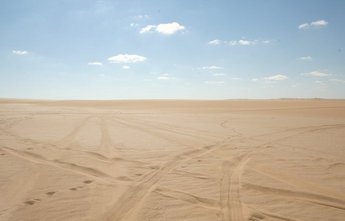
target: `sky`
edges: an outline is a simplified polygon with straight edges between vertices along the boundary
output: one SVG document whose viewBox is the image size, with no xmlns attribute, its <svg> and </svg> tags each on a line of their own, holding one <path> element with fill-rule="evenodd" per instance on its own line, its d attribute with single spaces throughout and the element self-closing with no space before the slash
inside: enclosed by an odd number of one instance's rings
<svg viewBox="0 0 345 221">
<path fill-rule="evenodd" d="M 150 0 L 124 1 L 98 0 L 2 0 L 0 10 L 0 98 L 64 99 L 239 99 L 243 98 L 256 99 L 281 98 L 345 98 L 345 0 L 223 0 L 208 1 L 204 0 Z"/>
</svg>

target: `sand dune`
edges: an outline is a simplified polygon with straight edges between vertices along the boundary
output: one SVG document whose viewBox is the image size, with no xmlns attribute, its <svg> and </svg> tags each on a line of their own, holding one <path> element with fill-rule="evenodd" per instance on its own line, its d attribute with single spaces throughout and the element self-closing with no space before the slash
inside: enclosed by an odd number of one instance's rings
<svg viewBox="0 0 345 221">
<path fill-rule="evenodd" d="M 27 220 L 88 220 L 107 221 L 156 220 L 240 221 L 279 220 L 292 221 L 345 220 L 345 100 L 277 100 L 181 101 L 177 100 L 137 101 L 47 101 L 25 100 L 0 100 L 0 220 L 12 221 Z"/>
</svg>

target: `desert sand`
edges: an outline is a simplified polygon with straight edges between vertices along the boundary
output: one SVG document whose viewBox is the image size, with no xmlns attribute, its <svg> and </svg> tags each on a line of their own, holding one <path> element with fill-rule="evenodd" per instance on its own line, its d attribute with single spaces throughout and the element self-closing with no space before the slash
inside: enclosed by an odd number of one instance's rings
<svg viewBox="0 0 345 221">
<path fill-rule="evenodd" d="M 156 221 L 160 220 L 235 221 L 283 220 L 288 221 L 345 221 L 345 100 L 235 100 L 213 101 L 174 100 L 136 101 L 48 101 L 1 99 L 0 104 L 0 221 L 65 221 L 69 220 L 108 221 Z"/>
</svg>

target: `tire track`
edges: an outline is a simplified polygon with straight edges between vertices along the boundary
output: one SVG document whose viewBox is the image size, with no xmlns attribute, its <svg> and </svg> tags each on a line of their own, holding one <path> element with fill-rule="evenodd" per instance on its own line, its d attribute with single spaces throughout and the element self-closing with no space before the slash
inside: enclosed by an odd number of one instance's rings
<svg viewBox="0 0 345 221">
<path fill-rule="evenodd" d="M 323 187 L 317 186 L 317 184 L 308 182 L 297 177 L 295 177 L 290 174 L 289 175 L 285 174 L 280 171 L 279 172 L 274 170 L 274 169 L 263 167 L 265 166 L 259 165 L 253 165 L 255 166 L 251 169 L 265 176 L 267 176 L 274 179 L 287 184 L 303 189 L 312 194 L 315 194 L 321 196 L 328 197 L 329 201 L 337 202 L 340 203 L 345 204 L 345 200 L 341 200 L 341 199 L 345 199 L 345 197 L 343 193 L 330 190 Z"/>
<path fill-rule="evenodd" d="M 265 219 L 267 217 L 268 217 L 285 221 L 301 221 L 301 220 L 288 217 L 283 216 L 278 214 L 265 211 L 260 209 L 260 210 L 251 206 L 248 206 L 248 208 L 257 212 L 252 213 L 250 217 L 249 216 L 249 220 L 251 220 L 255 221 Z"/>
<path fill-rule="evenodd" d="M 251 158 L 248 158 L 246 153 L 246 155 L 241 157 L 242 158 L 233 171 L 230 176 L 230 161 L 223 161 L 222 168 L 222 176 L 220 194 L 221 209 L 223 213 L 223 221 L 244 221 L 245 217 L 243 211 L 243 206 L 241 200 L 240 194 L 241 184 L 241 178 L 243 170 L 245 166 Z"/>
<path fill-rule="evenodd" d="M 22 137 L 11 132 L 3 129 L 0 129 L 3 133 L 10 137 L 14 139 L 15 142 L 21 145 L 28 146 L 38 147 L 44 149 L 49 149 L 49 151 L 55 151 L 58 155 L 62 153 L 71 154 L 75 154 L 73 153 L 80 155 L 80 153 L 85 154 L 87 158 L 91 159 L 92 160 L 96 160 L 108 163 L 115 163 L 120 161 L 137 164 L 143 165 L 147 165 L 149 163 L 136 160 L 126 159 L 122 157 L 118 156 L 115 156 L 111 158 L 107 157 L 102 154 L 95 152 L 80 150 L 75 150 L 67 148 L 61 148 L 61 143 L 56 144 L 39 141 L 28 138 Z M 73 133 L 76 135 L 74 131 L 62 139 L 63 140 L 68 136 Z M 91 118 L 94 116 L 90 116 L 86 118 Z M 83 126 L 83 122 L 81 122 L 81 126 Z M 79 132 L 81 129 L 83 128 L 79 128 Z M 27 151 L 29 155 L 31 153 Z M 87 122 L 84 122 L 84 126 L 85 124 Z M 87 120 L 89 119 L 85 119 L 83 120 Z"/>
<path fill-rule="evenodd" d="M 179 200 L 185 201 L 189 203 L 197 205 L 207 209 L 216 210 L 218 213 L 219 209 L 219 202 L 212 199 L 195 196 L 195 195 L 181 191 L 174 190 L 166 188 L 157 188 L 153 191 L 163 196 Z"/>
<path fill-rule="evenodd" d="M 79 133 L 86 124 L 93 116 L 90 116 L 86 117 L 77 124 L 76 125 L 72 131 L 63 138 L 57 142 L 57 145 L 65 148 L 69 146 L 75 139 Z"/>
<path fill-rule="evenodd" d="M 191 145 L 186 143 L 186 138 L 184 138 L 185 142 L 181 142 L 177 139 L 172 136 L 167 135 L 167 133 L 170 134 L 179 135 L 181 138 L 181 133 L 177 133 L 163 129 L 154 128 L 152 125 L 149 127 L 142 126 L 139 124 L 131 122 L 131 123 L 123 121 L 123 120 L 117 118 L 117 119 L 112 118 L 112 120 L 117 122 L 117 123 L 135 130 L 149 134 L 158 138 L 166 140 L 171 143 L 181 146 L 189 147 L 193 147 Z M 183 134 L 184 137 L 188 136 L 188 143 L 194 143 L 196 138 L 192 136 L 187 135 Z M 197 138 L 200 142 L 200 137 Z M 191 141 L 191 137 L 193 137 L 192 139 Z"/>
<path fill-rule="evenodd" d="M 207 179 L 216 179 L 215 177 L 211 177 L 205 174 L 198 173 L 194 172 L 185 171 L 185 170 L 174 169 L 171 173 L 177 174 L 181 176 L 192 177 L 198 179 L 206 180 Z"/>
<path fill-rule="evenodd" d="M 231 220 L 230 207 L 229 203 L 230 195 L 229 189 L 230 181 L 230 176 L 229 172 L 230 168 L 230 162 L 228 161 L 223 161 L 222 166 L 222 175 L 220 187 L 220 206 L 222 213 L 222 221 L 229 221 Z"/>
<path fill-rule="evenodd" d="M 99 179 L 104 181 L 107 183 L 113 184 L 118 181 L 123 181 L 123 179 L 110 176 L 110 175 L 98 170 L 94 168 L 82 166 L 74 163 L 66 162 L 58 160 L 50 160 L 38 154 L 27 151 L 22 151 L 11 148 L 1 145 L 0 144 L 0 148 L 7 153 L 15 156 L 30 162 L 37 164 L 41 164 L 46 166 L 50 166 L 70 172 L 90 177 L 94 179 Z"/>
<path fill-rule="evenodd" d="M 314 193 L 306 192 L 294 191 L 285 189 L 277 188 L 270 187 L 261 185 L 246 183 L 244 183 L 242 187 L 255 190 L 265 193 L 284 197 L 297 199 L 317 204 L 335 208 L 343 210 L 345 210 L 345 201 L 340 199 L 338 199 L 324 195 Z"/>
<path fill-rule="evenodd" d="M 111 138 L 109 134 L 108 126 L 105 119 L 102 116 L 100 119 L 101 137 L 101 142 L 99 147 L 100 151 L 103 155 L 110 156 L 111 152 L 110 145 L 111 147 L 112 142 Z"/>
<path fill-rule="evenodd" d="M 135 122 L 135 124 L 138 124 L 138 122 L 142 122 L 139 124 L 149 125 L 154 128 L 158 130 L 163 130 L 167 132 L 187 137 L 192 137 L 196 139 L 203 139 L 208 140 L 221 139 L 221 137 L 219 136 L 209 134 L 213 131 L 204 131 L 199 129 L 195 129 L 183 127 L 179 127 L 171 124 L 154 121 L 154 122 L 149 120 L 137 119 L 130 118 L 130 120 Z M 198 134 L 194 133 L 197 132 Z"/>
<path fill-rule="evenodd" d="M 125 192 L 123 194 L 112 207 L 112 208 L 106 215 L 106 220 L 110 221 L 114 220 L 119 221 L 128 219 L 127 215 L 134 209 L 138 206 L 138 205 L 150 192 L 154 191 L 156 185 L 161 178 L 167 174 L 175 168 L 180 164 L 193 158 L 198 157 L 206 152 L 210 151 L 215 149 L 223 144 L 222 141 L 221 143 L 217 143 L 211 146 L 207 146 L 207 148 L 203 148 L 184 152 L 174 157 L 171 161 L 167 162 L 164 166 L 160 167 L 157 171 L 149 175 L 141 182 L 136 185 L 131 187 Z"/>
<path fill-rule="evenodd" d="M 170 161 L 153 173 L 148 175 L 138 184 L 129 188 L 117 201 L 112 208 L 106 215 L 106 220 L 110 221 L 114 220 L 119 221 L 128 219 L 127 215 L 138 206 L 138 205 L 150 192 L 154 191 L 155 186 L 162 177 L 170 172 L 180 164 L 194 158 L 202 156 L 222 147 L 233 137 L 229 137 L 219 142 L 217 142 L 212 145 L 203 146 L 203 148 L 191 150 L 180 154 L 176 156 Z M 225 183 L 222 188 L 222 199 L 220 204 L 224 214 L 223 216 L 225 221 L 244 221 L 245 219 L 240 198 L 241 177 L 244 167 L 250 159 L 249 156 L 255 152 L 260 151 L 267 144 L 300 135 L 301 131 L 296 132 L 298 133 L 289 134 L 272 141 L 263 143 L 255 146 L 257 147 L 243 155 L 242 154 L 242 159 L 238 164 L 236 168 L 231 175 L 226 175 L 230 178 L 224 177 L 223 179 Z M 273 134 L 284 134 L 288 132 L 294 132 L 290 129 L 271 133 L 266 133 L 259 135 L 248 137 L 242 137 L 233 140 L 240 140 L 260 136 L 270 136 Z M 320 130 L 320 127 L 315 128 L 314 125 L 311 129 L 301 128 L 302 133 L 313 132 L 315 129 Z M 321 129 L 327 129 L 331 127 L 339 127 L 339 125 L 327 125 L 326 127 Z M 135 127 L 138 131 L 146 130 L 142 127 Z M 128 125 L 120 120 L 119 120 L 121 124 L 131 127 L 133 125 Z M 231 165 L 225 166 L 227 168 Z M 225 169 L 226 172 L 230 170 Z M 157 136 L 161 137 L 158 133 Z"/>
</svg>

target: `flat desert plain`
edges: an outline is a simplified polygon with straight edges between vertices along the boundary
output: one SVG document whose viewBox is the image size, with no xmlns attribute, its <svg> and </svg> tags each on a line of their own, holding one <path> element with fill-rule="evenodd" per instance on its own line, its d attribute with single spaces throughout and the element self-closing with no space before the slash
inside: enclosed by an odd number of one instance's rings
<svg viewBox="0 0 345 221">
<path fill-rule="evenodd" d="M 174 100 L 118 101 L 43 101 L 2 99 L 0 103 L 0 220 L 19 221 L 64 221 L 69 220 L 106 221 L 157 221 L 176 220 L 215 221 L 274 220 L 297 221 L 345 221 L 345 100 L 235 100 L 213 101 Z"/>
</svg>

